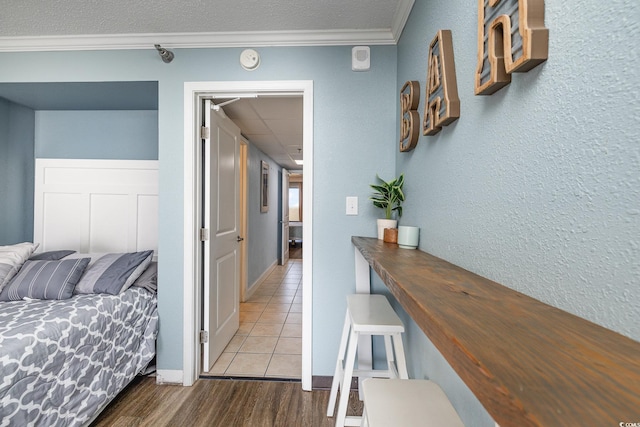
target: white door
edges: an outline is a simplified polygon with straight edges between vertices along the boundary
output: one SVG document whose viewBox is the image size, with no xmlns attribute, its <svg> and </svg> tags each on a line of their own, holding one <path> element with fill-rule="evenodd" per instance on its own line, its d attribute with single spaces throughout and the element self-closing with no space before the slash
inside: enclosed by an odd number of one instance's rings
<svg viewBox="0 0 640 427">
<path fill-rule="evenodd" d="M 282 184 L 281 192 L 282 203 L 281 224 L 282 244 L 280 262 L 281 265 L 285 265 L 289 258 L 289 172 L 283 168 L 282 171 Z"/>
<path fill-rule="evenodd" d="M 204 213 L 203 224 L 209 235 L 204 242 L 204 309 L 203 328 L 208 336 L 208 342 L 203 344 L 203 371 L 209 371 L 239 327 L 239 301 L 240 231 L 239 162 L 240 130 L 230 120 L 213 110 L 211 101 L 207 100 L 204 108 L 205 125 L 209 130 L 209 139 L 204 139 L 204 178 Z"/>
</svg>

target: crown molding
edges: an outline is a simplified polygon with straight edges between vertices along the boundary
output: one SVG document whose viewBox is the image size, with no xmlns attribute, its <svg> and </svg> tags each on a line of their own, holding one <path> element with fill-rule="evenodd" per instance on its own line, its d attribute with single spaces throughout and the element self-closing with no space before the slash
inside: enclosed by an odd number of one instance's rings
<svg viewBox="0 0 640 427">
<path fill-rule="evenodd" d="M 0 37 L 0 52 L 53 51 L 100 50 L 145 49 L 159 43 L 166 48 L 203 48 L 287 46 L 327 46 L 350 45 L 392 45 L 398 42 L 389 28 L 378 30 L 302 31 L 231 32 L 187 33 L 129 34 L 60 36 L 4 37 Z"/>
<path fill-rule="evenodd" d="M 397 44 L 414 4 L 415 0 L 400 0 L 393 18 L 391 28 L 367 30 L 331 30 L 309 31 L 269 31 L 186 33 L 116 34 L 7 37 L 0 37 L 0 52 L 57 51 L 146 49 L 160 43 L 165 48 L 179 49 L 184 48 L 220 48 L 231 47 L 306 46 L 376 45 L 393 45 Z"/>
<path fill-rule="evenodd" d="M 391 31 L 394 39 L 397 44 L 410 15 L 410 13 L 415 2 L 415 0 L 401 0 L 399 2 L 393 19 Z"/>
</svg>

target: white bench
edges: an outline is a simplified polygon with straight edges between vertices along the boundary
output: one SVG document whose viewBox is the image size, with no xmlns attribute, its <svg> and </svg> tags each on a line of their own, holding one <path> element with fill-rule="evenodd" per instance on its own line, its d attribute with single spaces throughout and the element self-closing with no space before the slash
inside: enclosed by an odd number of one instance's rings
<svg viewBox="0 0 640 427">
<path fill-rule="evenodd" d="M 340 397 L 335 425 L 339 427 L 346 426 L 359 426 L 361 422 L 361 417 L 346 417 L 351 380 L 354 375 L 360 379 L 373 377 L 394 378 L 408 379 L 406 363 L 401 334 L 404 332 L 404 326 L 384 295 L 362 294 L 354 294 L 347 297 L 347 309 L 327 411 L 327 417 L 333 417 L 338 390 L 340 390 Z M 379 335 L 384 337 L 387 362 L 387 369 L 354 369 L 356 351 L 358 343 L 358 337 L 362 335 Z"/>
<path fill-rule="evenodd" d="M 363 381 L 364 409 L 361 426 L 366 427 L 457 427 L 464 427 L 464 425 L 442 389 L 434 382 L 426 380 L 377 379 L 369 378 Z"/>
</svg>

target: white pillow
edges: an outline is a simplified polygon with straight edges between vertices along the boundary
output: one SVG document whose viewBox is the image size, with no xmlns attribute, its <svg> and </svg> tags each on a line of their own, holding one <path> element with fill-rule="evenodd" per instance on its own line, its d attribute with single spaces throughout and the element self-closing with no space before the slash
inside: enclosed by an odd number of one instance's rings
<svg viewBox="0 0 640 427">
<path fill-rule="evenodd" d="M 0 292 L 4 287 L 16 274 L 24 263 L 40 245 L 28 242 L 18 244 L 5 246 L 0 246 Z"/>
</svg>

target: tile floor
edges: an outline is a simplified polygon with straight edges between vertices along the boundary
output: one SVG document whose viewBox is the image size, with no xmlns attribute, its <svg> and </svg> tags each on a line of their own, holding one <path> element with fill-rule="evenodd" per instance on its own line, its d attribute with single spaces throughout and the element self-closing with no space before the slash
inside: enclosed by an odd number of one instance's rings
<svg viewBox="0 0 640 427">
<path fill-rule="evenodd" d="M 240 303 L 240 328 L 215 364 L 206 375 L 248 377 L 265 377 L 301 379 L 302 297 L 302 259 L 292 259 L 285 265 L 276 267 L 246 303 Z"/>
</svg>

